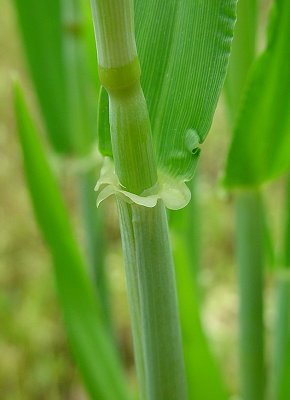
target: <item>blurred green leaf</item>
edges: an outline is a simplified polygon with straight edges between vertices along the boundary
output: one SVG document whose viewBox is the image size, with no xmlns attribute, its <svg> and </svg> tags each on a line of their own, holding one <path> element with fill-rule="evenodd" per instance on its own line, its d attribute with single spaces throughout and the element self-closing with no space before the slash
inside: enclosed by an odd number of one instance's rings
<svg viewBox="0 0 290 400">
<path fill-rule="evenodd" d="M 290 374 L 290 338 L 288 338 L 288 345 L 286 349 L 285 357 L 285 361 L 284 365 L 283 372 L 281 379 L 279 383 L 280 383 L 278 394 L 278 400 L 284 400 L 289 399 L 290 395 L 290 382 L 289 378 Z"/>
<path fill-rule="evenodd" d="M 229 55 L 235 20 L 236 0 L 198 0 L 194 1 L 190 0 L 179 1 L 175 0 L 164 1 L 146 0 L 135 0 L 135 19 L 137 47 L 142 69 L 141 82 L 148 106 L 159 166 L 171 175 L 180 177 L 187 180 L 192 178 L 196 163 L 196 149 L 199 143 L 203 142 L 212 122 L 213 115 L 225 76 Z"/>
<path fill-rule="evenodd" d="M 290 367 L 290 281 L 289 270 L 281 269 L 277 279 L 276 292 L 276 311 L 274 329 L 274 360 L 272 374 L 274 386 L 273 385 L 274 393 L 274 398 L 281 400 L 285 400 L 290 398 L 290 383 L 289 379 Z"/>
<path fill-rule="evenodd" d="M 290 33 L 290 2 L 286 0 L 276 0 L 271 15 L 268 36 L 268 43 L 266 49 L 256 62 L 253 68 L 244 100 L 236 126 L 228 157 L 224 181 L 225 185 L 230 188 L 239 187 L 257 187 L 265 181 L 272 179 L 289 170 L 290 166 L 290 45 L 289 37 Z"/>
<path fill-rule="evenodd" d="M 257 16 L 257 0 L 239 0 L 237 10 L 237 22 L 235 28 L 235 32 L 230 57 L 225 86 L 226 97 L 229 110 L 231 123 L 233 123 L 240 105 L 241 97 L 246 84 L 250 68 L 252 65 L 256 55 L 256 38 Z"/>
<path fill-rule="evenodd" d="M 89 6 L 84 0 L 53 0 L 41 2 L 34 0 L 13 0 L 17 13 L 20 31 L 28 63 L 47 130 L 48 135 L 52 145 L 57 152 L 68 154 L 81 154 L 89 150 L 92 143 L 96 141 L 96 131 L 97 99 L 99 88 L 98 76 L 96 66 L 96 56 L 92 23 Z"/>
<path fill-rule="evenodd" d="M 284 224 L 285 222 L 284 231 L 284 239 L 283 246 L 284 244 L 283 259 L 283 264 L 289 268 L 290 270 L 290 176 L 289 174 L 286 187 L 285 200 L 285 205 Z"/>
<path fill-rule="evenodd" d="M 14 0 L 16 10 L 18 19 L 18 23 L 28 63 L 36 91 L 40 106 L 51 142 L 57 151 L 66 153 L 72 151 L 69 135 L 69 131 L 67 121 L 67 116 L 65 86 L 65 76 L 62 53 L 62 37 L 63 31 L 61 19 L 61 0 L 37 1 L 39 0 Z"/>
<path fill-rule="evenodd" d="M 199 238 L 196 233 L 192 228 L 193 225 L 192 220 L 196 225 L 196 205 L 191 203 L 183 209 L 170 214 L 170 224 L 173 234 L 173 244 L 174 256 L 176 268 L 175 268 L 178 296 L 179 310 L 182 330 L 183 346 L 188 385 L 189 399 L 216 400 L 225 400 L 228 398 L 223 380 L 215 358 L 202 325 L 201 316 L 201 305 L 199 293 L 197 270 L 198 256 L 198 250 L 196 242 Z"/>
<path fill-rule="evenodd" d="M 59 299 L 72 350 L 84 379 L 91 397 L 97 400 L 128 399 L 119 363 L 113 347 L 100 316 L 100 311 L 93 293 L 93 289 L 85 272 L 85 267 L 73 234 L 65 206 L 57 185 L 46 158 L 37 132 L 30 116 L 19 86 L 15 86 L 14 96 L 18 127 L 24 162 L 24 169 L 36 216 L 43 235 L 52 253 Z"/>
<path fill-rule="evenodd" d="M 189 267 L 191 261 L 187 258 L 185 246 L 180 242 L 177 246 L 175 254 L 178 258 L 177 263 L 176 274 L 181 324 L 183 341 L 183 347 L 188 383 L 189 399 L 216 400 L 227 400 L 227 395 L 226 390 L 216 361 L 214 357 L 201 323 L 200 317 L 199 304 L 196 293 L 194 289 L 194 280 Z"/>
</svg>

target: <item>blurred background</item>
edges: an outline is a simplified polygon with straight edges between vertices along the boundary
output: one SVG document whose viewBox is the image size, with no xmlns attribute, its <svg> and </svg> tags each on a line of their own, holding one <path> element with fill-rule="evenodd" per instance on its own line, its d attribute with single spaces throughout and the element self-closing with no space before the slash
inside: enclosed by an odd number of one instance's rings
<svg viewBox="0 0 290 400">
<path fill-rule="evenodd" d="M 34 105 L 34 116 L 39 116 L 18 33 L 13 5 L 10 0 L 0 0 L 1 9 L 0 20 L 0 224 L 0 398 L 6 400 L 34 400 L 87 399 L 69 350 L 58 306 L 49 254 L 38 231 L 32 211 L 22 170 L 22 164 L 11 97 L 11 82 L 14 75 L 19 76 L 27 94 L 30 105 Z M 210 134 L 204 146 L 197 176 L 197 188 L 199 208 L 198 218 L 201 223 L 201 268 L 199 282 L 204 296 L 203 309 L 203 320 L 213 350 L 216 355 L 226 381 L 234 397 L 238 384 L 237 321 L 238 304 L 235 275 L 234 246 L 233 203 L 231 196 L 223 191 L 219 184 L 230 139 L 230 131 L 223 97 L 221 97 Z M 112 299 L 113 317 L 120 350 L 130 379 L 134 380 L 134 370 L 129 319 L 119 235 L 115 206 L 112 200 L 101 206 L 105 214 L 107 249 L 105 262 L 109 277 L 109 288 Z M 265 195 L 275 242 L 279 243 L 279 230 L 282 217 L 279 212 L 282 207 L 281 181 L 265 187 Z M 81 229 L 76 183 L 72 175 L 68 173 L 62 176 L 61 183 L 79 241 L 82 245 L 84 234 Z M 265 322 L 268 335 L 270 332 L 273 304 L 272 292 L 273 286 L 272 278 L 266 279 L 266 307 Z M 261 1 L 259 45 L 262 49 L 265 38 L 265 23 L 270 1 Z M 271 340 L 266 345 L 271 348 Z"/>
</svg>

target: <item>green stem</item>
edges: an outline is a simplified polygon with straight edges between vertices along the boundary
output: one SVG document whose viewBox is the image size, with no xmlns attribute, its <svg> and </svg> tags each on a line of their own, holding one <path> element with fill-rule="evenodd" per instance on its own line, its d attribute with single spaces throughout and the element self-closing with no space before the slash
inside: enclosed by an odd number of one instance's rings
<svg viewBox="0 0 290 400">
<path fill-rule="evenodd" d="M 146 392 L 145 399 L 159 400 L 164 399 L 171 400 L 182 400 L 187 399 L 184 374 L 184 365 L 178 314 L 174 270 L 168 235 L 167 219 L 165 209 L 160 201 L 155 208 L 148 208 L 136 205 L 129 205 L 119 200 L 118 204 L 121 216 L 121 226 L 125 256 L 130 254 L 131 260 L 135 260 L 134 271 L 131 275 L 136 279 L 127 282 L 132 285 L 130 291 L 135 290 L 135 304 L 137 327 L 141 335 L 138 339 L 139 350 L 143 348 L 144 365 L 143 374 L 145 373 L 146 385 Z M 125 238 L 130 234 L 130 241 Z M 129 263 L 127 259 L 127 268 Z"/>
<path fill-rule="evenodd" d="M 241 386 L 242 398 L 245 400 L 262 400 L 264 397 L 265 373 L 264 369 L 263 304 L 263 252 L 264 248 L 263 239 L 263 219 L 260 196 L 258 192 L 252 191 L 238 193 L 236 200 L 236 221 L 237 231 L 236 236 L 238 267 L 238 280 L 240 300 L 240 356 Z"/>
<path fill-rule="evenodd" d="M 65 69 L 66 97 L 67 106 L 66 115 L 68 119 L 70 136 L 69 136 L 73 149 L 74 154 L 79 155 L 86 155 L 91 149 L 93 144 L 96 140 L 96 133 L 95 122 L 92 118 L 93 112 L 91 98 L 93 97 L 97 98 L 99 87 L 99 83 L 96 84 L 89 69 L 89 52 L 86 46 L 86 33 L 88 21 L 85 21 L 84 10 L 79 0 L 62 0 L 62 7 L 63 29 L 64 30 L 62 47 Z"/>
<path fill-rule="evenodd" d="M 264 219 L 261 199 L 258 192 L 246 192 L 236 195 L 236 235 L 238 270 L 238 277 L 240 304 L 240 371 L 242 399 L 247 400 L 260 400 L 264 398 L 264 360 L 263 337 L 263 252 L 264 248 L 263 237 L 263 229 Z M 240 0 L 238 6 L 237 15 L 238 15 L 225 88 L 226 90 L 230 121 L 234 125 L 238 112 L 250 68 L 255 58 L 256 44 L 257 0 Z"/>
<path fill-rule="evenodd" d="M 289 175 L 288 179 L 286 191 L 285 213 L 285 217 L 284 244 L 284 264 L 287 269 L 290 269 L 290 177 Z"/>
<path fill-rule="evenodd" d="M 182 247 L 186 250 L 191 276 L 191 280 L 200 301 L 201 294 L 198 282 L 198 278 L 200 266 L 200 222 L 198 198 L 197 193 L 198 179 L 196 174 L 192 181 L 188 183 L 189 188 L 191 192 L 191 202 L 184 208 L 177 211 L 170 211 L 169 214 L 170 227 L 173 233 L 174 240 L 177 244 L 176 248 L 179 248 L 178 243 L 182 243 Z"/>
<path fill-rule="evenodd" d="M 69 122 L 70 126 L 70 138 L 74 146 L 74 150 L 77 155 L 88 155 L 92 148 L 97 136 L 95 120 L 92 123 L 92 112 L 91 97 L 94 96 L 97 100 L 97 95 L 99 83 L 94 80 L 89 67 L 89 57 L 90 53 L 86 47 L 86 40 L 88 36 L 88 23 L 85 13 L 85 5 L 78 0 L 62 0 L 62 13 L 64 33 L 63 38 L 63 56 L 65 64 L 67 97 Z M 80 172 L 80 185 L 79 189 L 81 206 L 85 236 L 87 258 L 90 275 L 94 283 L 104 319 L 110 327 L 110 309 L 109 305 L 107 285 L 104 267 L 104 246 L 102 217 L 101 213 L 96 213 L 96 202 L 94 190 L 98 174 L 96 166 L 88 170 Z"/>
<path fill-rule="evenodd" d="M 111 317 L 111 310 L 109 298 L 108 284 L 104 261 L 105 255 L 104 226 L 103 221 L 103 217 L 101 212 L 96 213 L 96 202 L 95 193 L 93 189 L 95 185 L 97 173 L 95 168 L 83 173 L 80 178 L 80 186 L 81 206 L 83 218 L 83 222 L 85 233 L 86 250 L 90 275 L 96 289 L 97 295 L 100 301 L 102 314 L 104 319 L 109 327 L 112 328 Z"/>
<path fill-rule="evenodd" d="M 136 266 L 137 265 L 135 243 L 134 233 L 132 223 L 132 214 L 130 205 L 121 201 L 117 201 L 119 216 L 120 220 L 121 234 L 123 246 L 123 251 L 125 262 L 125 268 L 129 305 L 131 319 L 135 358 L 137 373 L 137 378 L 139 385 L 139 395 L 140 399 L 146 399 L 145 374 L 144 347 L 143 349 L 142 335 L 140 296 L 139 292 L 138 273 Z"/>
<path fill-rule="evenodd" d="M 289 376 L 287 376 L 287 380 L 285 381 L 284 371 L 288 363 L 288 370 L 289 368 L 289 362 L 288 360 L 290 347 L 290 272 L 288 269 L 285 271 L 280 271 L 280 275 L 278 277 L 276 292 L 276 309 L 277 311 L 275 325 L 275 337 L 274 360 L 273 372 L 274 386 L 274 398 L 280 399 L 285 399 L 289 397 L 290 391 Z M 283 397 L 279 396 L 282 390 L 288 390 L 288 397 Z"/>
<path fill-rule="evenodd" d="M 276 308 L 277 311 L 275 325 L 275 338 L 273 375 L 274 385 L 274 394 L 276 398 L 282 400 L 288 398 L 290 395 L 290 384 L 289 380 L 290 360 L 289 356 L 290 350 L 290 178 L 288 178 L 286 191 L 285 214 L 285 226 L 283 260 L 283 266 L 278 273 Z"/>
<path fill-rule="evenodd" d="M 183 400 L 187 399 L 181 336 L 178 312 L 173 261 L 169 242 L 166 212 L 162 201 L 152 208 L 126 203 L 120 199 L 118 203 L 119 210 L 130 306 L 137 367 L 143 399 L 151 400 Z M 134 19 L 133 0 L 92 0 L 98 55 L 100 81 L 109 93 L 110 124 L 112 147 L 116 173 L 122 186 L 129 192 L 140 195 L 149 189 L 151 192 L 158 189 L 157 178 L 157 170 L 152 140 L 150 122 L 146 103 L 140 83 L 140 70 L 134 35 Z"/>
</svg>

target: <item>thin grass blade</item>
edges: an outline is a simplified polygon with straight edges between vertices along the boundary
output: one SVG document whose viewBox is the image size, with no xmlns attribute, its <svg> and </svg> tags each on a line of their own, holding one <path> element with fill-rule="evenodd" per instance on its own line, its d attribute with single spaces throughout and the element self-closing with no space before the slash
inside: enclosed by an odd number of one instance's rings
<svg viewBox="0 0 290 400">
<path fill-rule="evenodd" d="M 14 0 L 21 35 L 29 67 L 46 127 L 47 134 L 53 147 L 57 152 L 65 154 L 81 154 L 87 152 L 96 140 L 96 129 L 92 128 L 97 111 L 96 107 L 99 88 L 99 83 L 96 71 L 93 67 L 95 63 L 95 51 L 93 29 L 88 4 L 83 0 L 53 0 L 42 2 L 31 0 L 24 2 L 20 0 Z M 88 121 L 90 126 L 83 127 Z"/>
<path fill-rule="evenodd" d="M 38 134 L 30 116 L 20 88 L 15 86 L 15 105 L 18 127 L 24 162 L 24 169 L 36 217 L 43 235 L 51 251 L 53 258 L 54 269 L 60 303 L 71 347 L 89 392 L 93 399 L 128 399 L 126 388 L 117 356 L 102 321 L 99 307 L 87 275 L 85 266 L 76 243 L 62 197 L 59 190 L 44 153 Z"/>
<path fill-rule="evenodd" d="M 57 151 L 66 153 L 72 150 L 72 145 L 69 138 L 69 132 L 67 122 L 67 111 L 65 107 L 66 102 L 65 85 L 65 76 L 62 53 L 62 36 L 63 32 L 61 12 L 61 0 L 38 1 L 36 0 L 14 0 L 15 7 L 18 19 L 18 24 L 28 63 L 40 106 L 51 142 Z"/>
<path fill-rule="evenodd" d="M 200 313 L 200 302 L 197 281 L 197 277 L 192 267 L 193 262 L 190 248 L 186 238 L 179 232 L 175 230 L 173 243 L 174 245 L 174 255 L 176 266 L 176 275 L 179 305 L 179 309 L 183 340 L 183 346 L 189 394 L 189 399 L 218 400 L 226 400 L 228 396 L 216 361 L 210 347 L 202 325 Z M 181 211 L 183 214 L 186 208 L 176 213 L 177 218 Z M 187 224 L 192 225 L 191 219 Z M 194 246 L 194 242 L 190 245 Z"/>
<path fill-rule="evenodd" d="M 228 108 L 229 108 L 230 122 L 234 123 L 238 111 L 240 106 L 241 98 L 245 88 L 250 68 L 252 65 L 256 55 L 256 38 L 257 16 L 257 0 L 241 0 L 238 2 L 237 13 L 237 20 L 228 69 L 225 85 L 225 90 Z"/>
</svg>

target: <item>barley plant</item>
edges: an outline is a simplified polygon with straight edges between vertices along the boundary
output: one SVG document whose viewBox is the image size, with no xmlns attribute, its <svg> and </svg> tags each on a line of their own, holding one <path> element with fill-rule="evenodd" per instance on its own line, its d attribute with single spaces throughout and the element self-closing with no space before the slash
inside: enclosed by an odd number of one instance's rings
<svg viewBox="0 0 290 400">
<path fill-rule="evenodd" d="M 124 400 L 136 398 L 143 400 L 290 400 L 290 184 L 290 97 L 290 2 L 286 0 L 261 1 L 251 0 L 202 0 L 90 0 L 13 0 L 14 10 L 38 109 L 37 121 L 19 77 L 13 79 L 13 98 L 24 171 L 36 219 L 51 256 L 59 304 L 70 348 L 89 398 L 97 400 Z M 238 355 L 237 382 L 230 384 L 232 367 L 227 368 L 212 343 L 205 321 L 205 296 L 201 282 L 206 243 L 203 237 L 203 176 L 198 165 L 204 154 L 209 169 L 212 159 L 201 148 L 210 129 L 223 85 L 229 136 L 220 186 L 235 209 L 234 224 L 238 310 L 238 339 L 233 351 Z M 107 231 L 112 208 L 112 197 L 116 205 L 121 237 L 134 357 L 134 371 L 129 372 L 121 352 L 107 261 L 110 250 Z M 79 210 L 79 223 L 84 234 L 81 240 L 75 233 L 74 220 L 59 185 L 65 172 L 70 173 L 75 184 Z M 274 180 L 285 199 L 278 234 L 273 231 L 271 221 L 276 199 L 267 202 L 265 185 Z M 268 22 L 264 22 L 264 2 L 270 8 Z M 272 316 L 266 315 L 265 300 L 272 305 Z M 265 289 L 266 280 L 271 282 L 270 295 Z M 217 151 L 214 158 L 224 157 Z"/>
</svg>

